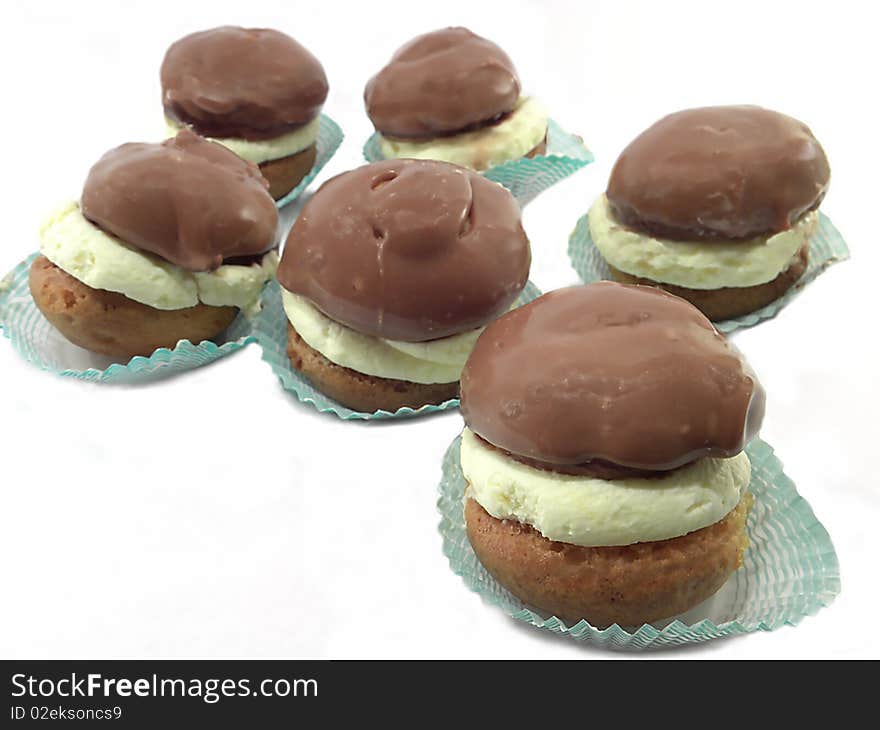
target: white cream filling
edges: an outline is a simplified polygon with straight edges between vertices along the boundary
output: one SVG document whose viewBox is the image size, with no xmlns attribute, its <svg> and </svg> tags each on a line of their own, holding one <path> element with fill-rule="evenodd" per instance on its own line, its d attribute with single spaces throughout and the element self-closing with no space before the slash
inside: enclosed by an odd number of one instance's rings
<svg viewBox="0 0 880 730">
<path fill-rule="evenodd" d="M 379 145 L 385 159 L 398 158 L 431 159 L 444 161 L 480 171 L 507 161 L 524 157 L 542 142 L 547 132 L 547 113 L 538 101 L 529 97 L 521 97 L 510 115 L 499 123 L 456 135 L 425 140 L 411 140 L 379 136 Z"/>
<path fill-rule="evenodd" d="M 120 293 L 133 300 L 161 310 L 185 309 L 201 303 L 213 306 L 236 306 L 248 315 L 258 311 L 260 294 L 264 283 L 273 277 L 278 263 L 278 254 L 274 251 L 265 254 L 258 265 L 223 265 L 211 272 L 190 272 L 159 257 L 131 246 L 99 229 L 83 216 L 76 200 L 57 209 L 40 229 L 40 251 L 47 259 L 70 275 L 92 288 Z"/>
<path fill-rule="evenodd" d="M 547 471 L 526 465 L 483 443 L 466 427 L 461 438 L 461 468 L 469 484 L 467 496 L 476 500 L 489 514 L 498 519 L 509 519 L 530 525 L 548 539 L 586 547 L 617 546 L 675 538 L 716 523 L 736 507 L 749 486 L 751 469 L 747 455 L 743 452 L 731 458 L 704 458 L 655 479 L 633 478 L 606 480 Z"/>
<path fill-rule="evenodd" d="M 306 149 L 315 143 L 319 134 L 320 120 L 320 115 L 308 123 L 278 137 L 262 140 L 249 140 L 241 138 L 209 138 L 229 149 L 239 157 L 256 164 L 291 156 Z M 173 137 L 182 129 L 182 125 L 166 117 L 166 133 L 168 137 Z"/>
<path fill-rule="evenodd" d="M 595 202 L 589 212 L 590 235 L 598 250 L 610 265 L 625 273 L 663 283 L 694 289 L 708 290 L 729 287 L 751 287 L 771 281 L 789 267 L 795 255 L 818 227 L 818 211 L 812 211 L 801 217 L 792 228 L 784 232 L 743 241 L 686 242 L 661 239 L 625 227 L 614 218 L 607 197 L 603 194 Z"/>
<path fill-rule="evenodd" d="M 371 376 L 427 384 L 457 382 L 466 360 L 483 328 L 423 343 L 412 343 L 378 338 L 360 333 L 326 316 L 307 299 L 281 288 L 284 309 L 291 324 L 306 343 L 333 363 Z"/>
</svg>

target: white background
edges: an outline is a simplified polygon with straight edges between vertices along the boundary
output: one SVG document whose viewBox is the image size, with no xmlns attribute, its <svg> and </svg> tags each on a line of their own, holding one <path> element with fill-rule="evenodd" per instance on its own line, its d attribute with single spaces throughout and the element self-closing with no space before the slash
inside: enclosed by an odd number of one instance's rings
<svg viewBox="0 0 880 730">
<path fill-rule="evenodd" d="M 829 270 L 777 318 L 735 337 L 767 387 L 768 407 L 763 432 L 833 538 L 841 563 L 843 591 L 834 603 L 798 626 L 651 656 L 656 657 L 877 657 L 880 640 L 872 618 L 878 604 L 878 350 L 876 330 L 877 180 L 876 26 L 845 2 L 634 3 L 630 2 L 271 2 L 43 2 L 3 4 L 4 41 L 0 46 L 4 223 L 1 267 L 5 272 L 38 247 L 36 228 L 55 203 L 78 195 L 87 169 L 104 151 L 125 141 L 157 139 L 162 132 L 158 67 L 168 43 L 188 32 L 226 23 L 275 27 L 293 34 L 322 60 L 332 87 L 325 109 L 344 129 L 346 140 L 319 180 L 361 163 L 360 147 L 371 129 L 361 105 L 362 86 L 398 45 L 420 32 L 462 23 L 505 47 L 520 70 L 526 91 L 539 95 L 562 125 L 583 135 L 598 161 L 530 203 L 523 217 L 533 245 L 533 280 L 544 290 L 576 282 L 565 253 L 568 233 L 603 187 L 615 156 L 630 139 L 661 115 L 686 106 L 746 102 L 769 106 L 806 120 L 826 148 L 833 166 L 832 186 L 823 208 L 847 238 L 854 258 Z M 91 385 L 38 372 L 0 338 L 0 656 L 11 657 L 425 657 L 596 658 L 617 656 L 533 629 L 484 604 L 451 572 L 441 550 L 436 505 L 441 455 L 462 426 L 458 412 L 393 425 L 346 423 L 299 404 L 283 392 L 255 346 L 203 369 L 152 385 L 129 387 Z"/>
</svg>

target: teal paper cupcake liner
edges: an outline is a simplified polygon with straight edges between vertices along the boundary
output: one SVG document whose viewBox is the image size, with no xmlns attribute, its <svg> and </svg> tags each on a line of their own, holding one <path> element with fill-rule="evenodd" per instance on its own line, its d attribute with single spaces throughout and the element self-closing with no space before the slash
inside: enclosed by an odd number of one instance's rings
<svg viewBox="0 0 880 730">
<path fill-rule="evenodd" d="M 506 162 L 491 168 L 482 174 L 486 177 L 508 188 L 522 207 L 538 195 L 593 161 L 593 155 L 579 136 L 566 132 L 554 120 L 549 120 L 548 124 L 546 153 L 532 158 L 523 158 Z M 379 146 L 379 135 L 375 132 L 364 145 L 363 152 L 365 159 L 369 162 L 374 162 L 384 159 Z"/>
<path fill-rule="evenodd" d="M 798 295 L 802 289 L 833 264 L 847 259 L 851 256 L 846 242 L 827 216 L 819 212 L 819 228 L 810 240 L 809 259 L 807 269 L 797 283 L 778 299 L 758 310 L 736 318 L 714 322 L 715 327 L 725 334 L 739 329 L 751 327 L 766 319 L 772 318 Z M 568 253 L 573 266 L 579 277 L 586 283 L 612 278 L 607 264 L 591 238 L 589 227 L 588 216 L 584 215 L 577 223 L 569 238 Z"/>
<path fill-rule="evenodd" d="M 67 341 L 45 318 L 36 306 L 30 293 L 28 283 L 28 274 L 31 263 L 39 254 L 32 254 L 0 282 L 0 328 L 16 350 L 25 360 L 39 368 L 63 376 L 93 382 L 136 383 L 149 381 L 205 365 L 240 349 L 252 341 L 250 321 L 240 314 L 216 343 L 210 340 L 195 344 L 182 339 L 174 349 L 159 348 L 149 357 L 136 356 L 126 363 L 115 362 L 110 358 L 90 352 Z"/>
<path fill-rule="evenodd" d="M 444 551 L 454 572 L 487 603 L 500 607 L 507 615 L 536 627 L 608 649 L 638 650 L 677 646 L 757 631 L 770 631 L 786 625 L 793 626 L 832 602 L 841 590 L 838 560 L 828 534 L 785 473 L 771 446 L 756 438 L 746 449 L 752 465 L 751 491 L 755 500 L 746 525 L 750 542 L 743 564 L 716 595 L 680 617 L 631 629 L 615 625 L 599 630 L 583 619 L 573 626 L 528 607 L 494 580 L 479 562 L 467 538 L 463 512 L 463 500 L 466 483 L 460 468 L 460 436 L 445 453 L 438 505 L 442 518 L 440 525 Z"/>
<path fill-rule="evenodd" d="M 276 206 L 280 208 L 296 200 L 316 177 L 338 149 L 344 137 L 342 130 L 330 117 L 322 114 L 320 118 L 318 137 L 316 141 L 316 160 L 311 170 L 294 189 L 276 202 Z"/>
<path fill-rule="evenodd" d="M 288 320 L 282 304 L 281 289 L 277 281 L 272 281 L 264 290 L 261 310 L 254 320 L 253 334 L 262 349 L 262 357 L 279 379 L 284 389 L 294 394 L 299 401 L 311 405 L 321 413 L 332 413 L 344 420 L 376 420 L 420 416 L 447 410 L 459 406 L 459 399 L 451 399 L 439 405 L 426 405 L 416 409 L 404 407 L 394 412 L 379 410 L 371 413 L 355 411 L 328 397 L 310 383 L 307 378 L 291 367 L 287 353 L 288 331 Z M 540 296 L 541 291 L 529 281 L 517 303 L 522 305 Z"/>
</svg>

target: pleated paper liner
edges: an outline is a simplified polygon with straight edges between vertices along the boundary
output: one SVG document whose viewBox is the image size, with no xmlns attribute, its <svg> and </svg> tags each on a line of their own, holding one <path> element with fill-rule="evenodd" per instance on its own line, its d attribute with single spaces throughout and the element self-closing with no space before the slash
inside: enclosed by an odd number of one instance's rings
<svg viewBox="0 0 880 730">
<path fill-rule="evenodd" d="M 284 389 L 292 393 L 300 402 L 309 404 L 321 413 L 332 413 L 344 420 L 371 420 L 413 417 L 444 411 L 459 406 L 459 399 L 451 399 L 439 405 L 426 405 L 416 409 L 404 407 L 394 412 L 379 410 L 371 413 L 355 411 L 330 398 L 317 389 L 300 373 L 291 367 L 287 353 L 288 331 L 288 320 L 282 305 L 281 289 L 277 281 L 272 281 L 264 290 L 261 311 L 254 320 L 253 335 L 262 348 L 262 357 L 279 379 Z M 517 303 L 522 305 L 540 296 L 541 291 L 529 281 Z"/>
<path fill-rule="evenodd" d="M 713 597 L 681 616 L 667 621 L 627 628 L 616 625 L 600 630 L 583 620 L 573 625 L 526 606 L 495 581 L 478 561 L 467 538 L 463 512 L 463 497 L 466 483 L 460 468 L 460 437 L 454 441 L 445 454 L 438 506 L 442 516 L 440 527 L 444 551 L 454 572 L 462 577 L 469 588 L 513 618 L 554 633 L 605 648 L 631 650 L 677 646 L 757 631 L 769 631 L 798 624 L 803 618 L 830 604 L 840 591 L 839 563 L 829 536 L 784 471 L 771 446 L 756 438 L 746 449 L 752 464 L 751 491 L 755 499 L 747 524 L 750 543 L 743 565 Z"/>
<path fill-rule="evenodd" d="M 339 148 L 344 136 L 339 126 L 329 117 L 323 114 L 320 117 L 318 137 L 316 141 L 316 159 L 312 169 L 295 188 L 282 198 L 276 201 L 276 205 L 280 208 L 296 200 L 315 178 Z"/>
<path fill-rule="evenodd" d="M 766 319 L 772 318 L 787 305 L 811 282 L 833 264 L 848 259 L 851 254 L 845 241 L 827 216 L 820 212 L 818 230 L 810 240 L 808 267 L 798 282 L 779 298 L 759 310 L 736 318 L 714 322 L 717 329 L 725 334 L 739 329 L 751 327 Z M 612 278 L 607 264 L 591 238 L 588 218 L 585 214 L 577 223 L 569 239 L 568 251 L 570 260 L 579 277 L 586 283 Z"/>
<path fill-rule="evenodd" d="M 522 158 L 497 165 L 482 173 L 486 177 L 508 188 L 522 207 L 538 195 L 593 161 L 593 155 L 580 137 L 565 131 L 554 120 L 549 120 L 548 124 L 546 153 L 532 158 Z M 364 158 L 369 162 L 374 162 L 384 159 L 379 146 L 378 134 L 374 133 L 366 142 L 363 149 Z"/>
<path fill-rule="evenodd" d="M 27 361 L 38 368 L 63 376 L 94 382 L 134 383 L 145 382 L 205 365 L 240 349 L 252 341 L 250 322 L 241 313 L 217 340 L 197 343 L 181 340 L 174 349 L 160 348 L 148 357 L 137 356 L 126 362 L 116 362 L 112 359 L 86 350 L 67 341 L 43 316 L 32 299 L 28 285 L 28 272 L 31 264 L 38 254 L 32 254 L 0 282 L 0 328 L 18 353 Z"/>
</svg>

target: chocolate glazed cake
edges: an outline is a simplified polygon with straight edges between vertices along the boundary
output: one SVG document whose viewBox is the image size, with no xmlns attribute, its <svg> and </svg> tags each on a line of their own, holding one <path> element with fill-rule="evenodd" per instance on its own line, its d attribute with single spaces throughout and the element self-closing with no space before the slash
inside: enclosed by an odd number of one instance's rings
<svg viewBox="0 0 880 730">
<path fill-rule="evenodd" d="M 519 207 L 507 190 L 467 170 L 440 162 L 400 160 L 375 163 L 337 176 L 324 184 L 304 207 L 289 234 L 278 273 L 290 325 L 289 350 L 291 362 L 326 393 L 347 406 L 370 412 L 442 402 L 457 395 L 460 370 L 482 326 L 509 309 L 526 284 L 530 262 L 529 242 L 522 227 Z"/>
<path fill-rule="evenodd" d="M 274 248 L 278 214 L 266 192 L 266 182 L 255 167 L 229 153 L 226 149 L 185 130 L 176 137 L 159 144 L 127 143 L 106 153 L 90 170 L 82 194 L 82 214 L 95 225 L 130 245 L 153 254 L 188 271 L 207 271 L 218 268 L 225 260 L 262 254 Z"/>
<path fill-rule="evenodd" d="M 712 320 L 736 317 L 767 305 L 795 284 L 808 266 L 809 240 L 818 225 L 817 210 L 828 188 L 830 173 L 826 155 L 806 125 L 788 116 L 752 105 L 691 109 L 666 116 L 637 137 L 620 155 L 611 173 L 606 194 L 590 211 L 590 225 L 593 239 L 618 281 L 657 285 L 692 302 Z"/>
<path fill-rule="evenodd" d="M 387 157 L 420 157 L 441 154 L 457 141 L 466 149 L 457 151 L 456 158 L 447 160 L 481 170 L 499 162 L 498 155 L 512 158 L 542 154 L 546 147 L 546 114 L 535 112 L 533 100 L 521 98 L 520 79 L 511 60 L 500 47 L 464 28 L 456 27 L 436 31 L 416 37 L 396 51 L 389 63 L 369 80 L 363 93 L 368 116 L 381 136 L 381 144 Z M 500 128 L 514 117 L 538 116 L 524 137 L 522 130 L 506 132 Z M 492 127 L 498 128 L 495 140 L 477 133 Z M 436 144 L 438 140 L 445 140 L 446 144 Z M 404 154 L 391 154 L 399 149 Z"/>
<path fill-rule="evenodd" d="M 228 287 L 217 297 L 229 296 L 229 303 L 199 301 L 197 275 L 209 275 L 226 263 L 245 261 L 244 269 L 274 250 L 278 213 L 258 169 L 225 149 L 186 130 L 160 144 L 127 143 L 106 153 L 89 171 L 79 206 L 71 206 L 67 224 L 43 233 L 56 243 L 35 260 L 30 271 L 30 288 L 37 307 L 68 340 L 89 350 L 116 357 L 148 356 L 159 347 L 173 348 L 182 338 L 197 343 L 222 333 L 238 313 L 236 292 Z M 191 305 L 152 306 L 143 300 L 163 302 L 168 284 L 192 298 Z M 78 260 L 91 262 L 75 272 L 89 280 L 100 274 L 109 283 L 94 288 L 65 269 Z M 100 248 L 78 250 L 78 246 L 97 238 Z M 57 255 L 70 249 L 75 257 Z M 127 291 L 136 286 L 137 294 Z"/>
<path fill-rule="evenodd" d="M 322 66 L 311 53 L 291 37 L 272 29 L 249 29 L 225 26 L 188 35 L 174 43 L 167 51 L 160 70 L 165 116 L 173 127 L 187 126 L 203 136 L 213 138 L 259 166 L 270 187 L 270 192 L 276 201 L 292 190 L 313 167 L 316 156 L 317 121 L 328 93 L 328 83 Z M 250 146 L 246 142 L 262 142 L 267 144 Z"/>
<path fill-rule="evenodd" d="M 467 426 L 462 438 L 461 465 L 468 484 L 465 509 L 468 536 L 478 558 L 497 581 L 526 603 L 573 624 L 584 618 L 595 626 L 633 626 L 678 615 L 714 594 L 738 567 L 747 544 L 745 525 L 751 498 L 748 492 L 750 468 L 743 448 L 758 431 L 764 412 L 764 393 L 748 365 L 700 312 L 683 300 L 654 288 L 605 282 L 553 291 L 489 324 L 472 351 L 461 377 L 461 409 Z"/>
</svg>

